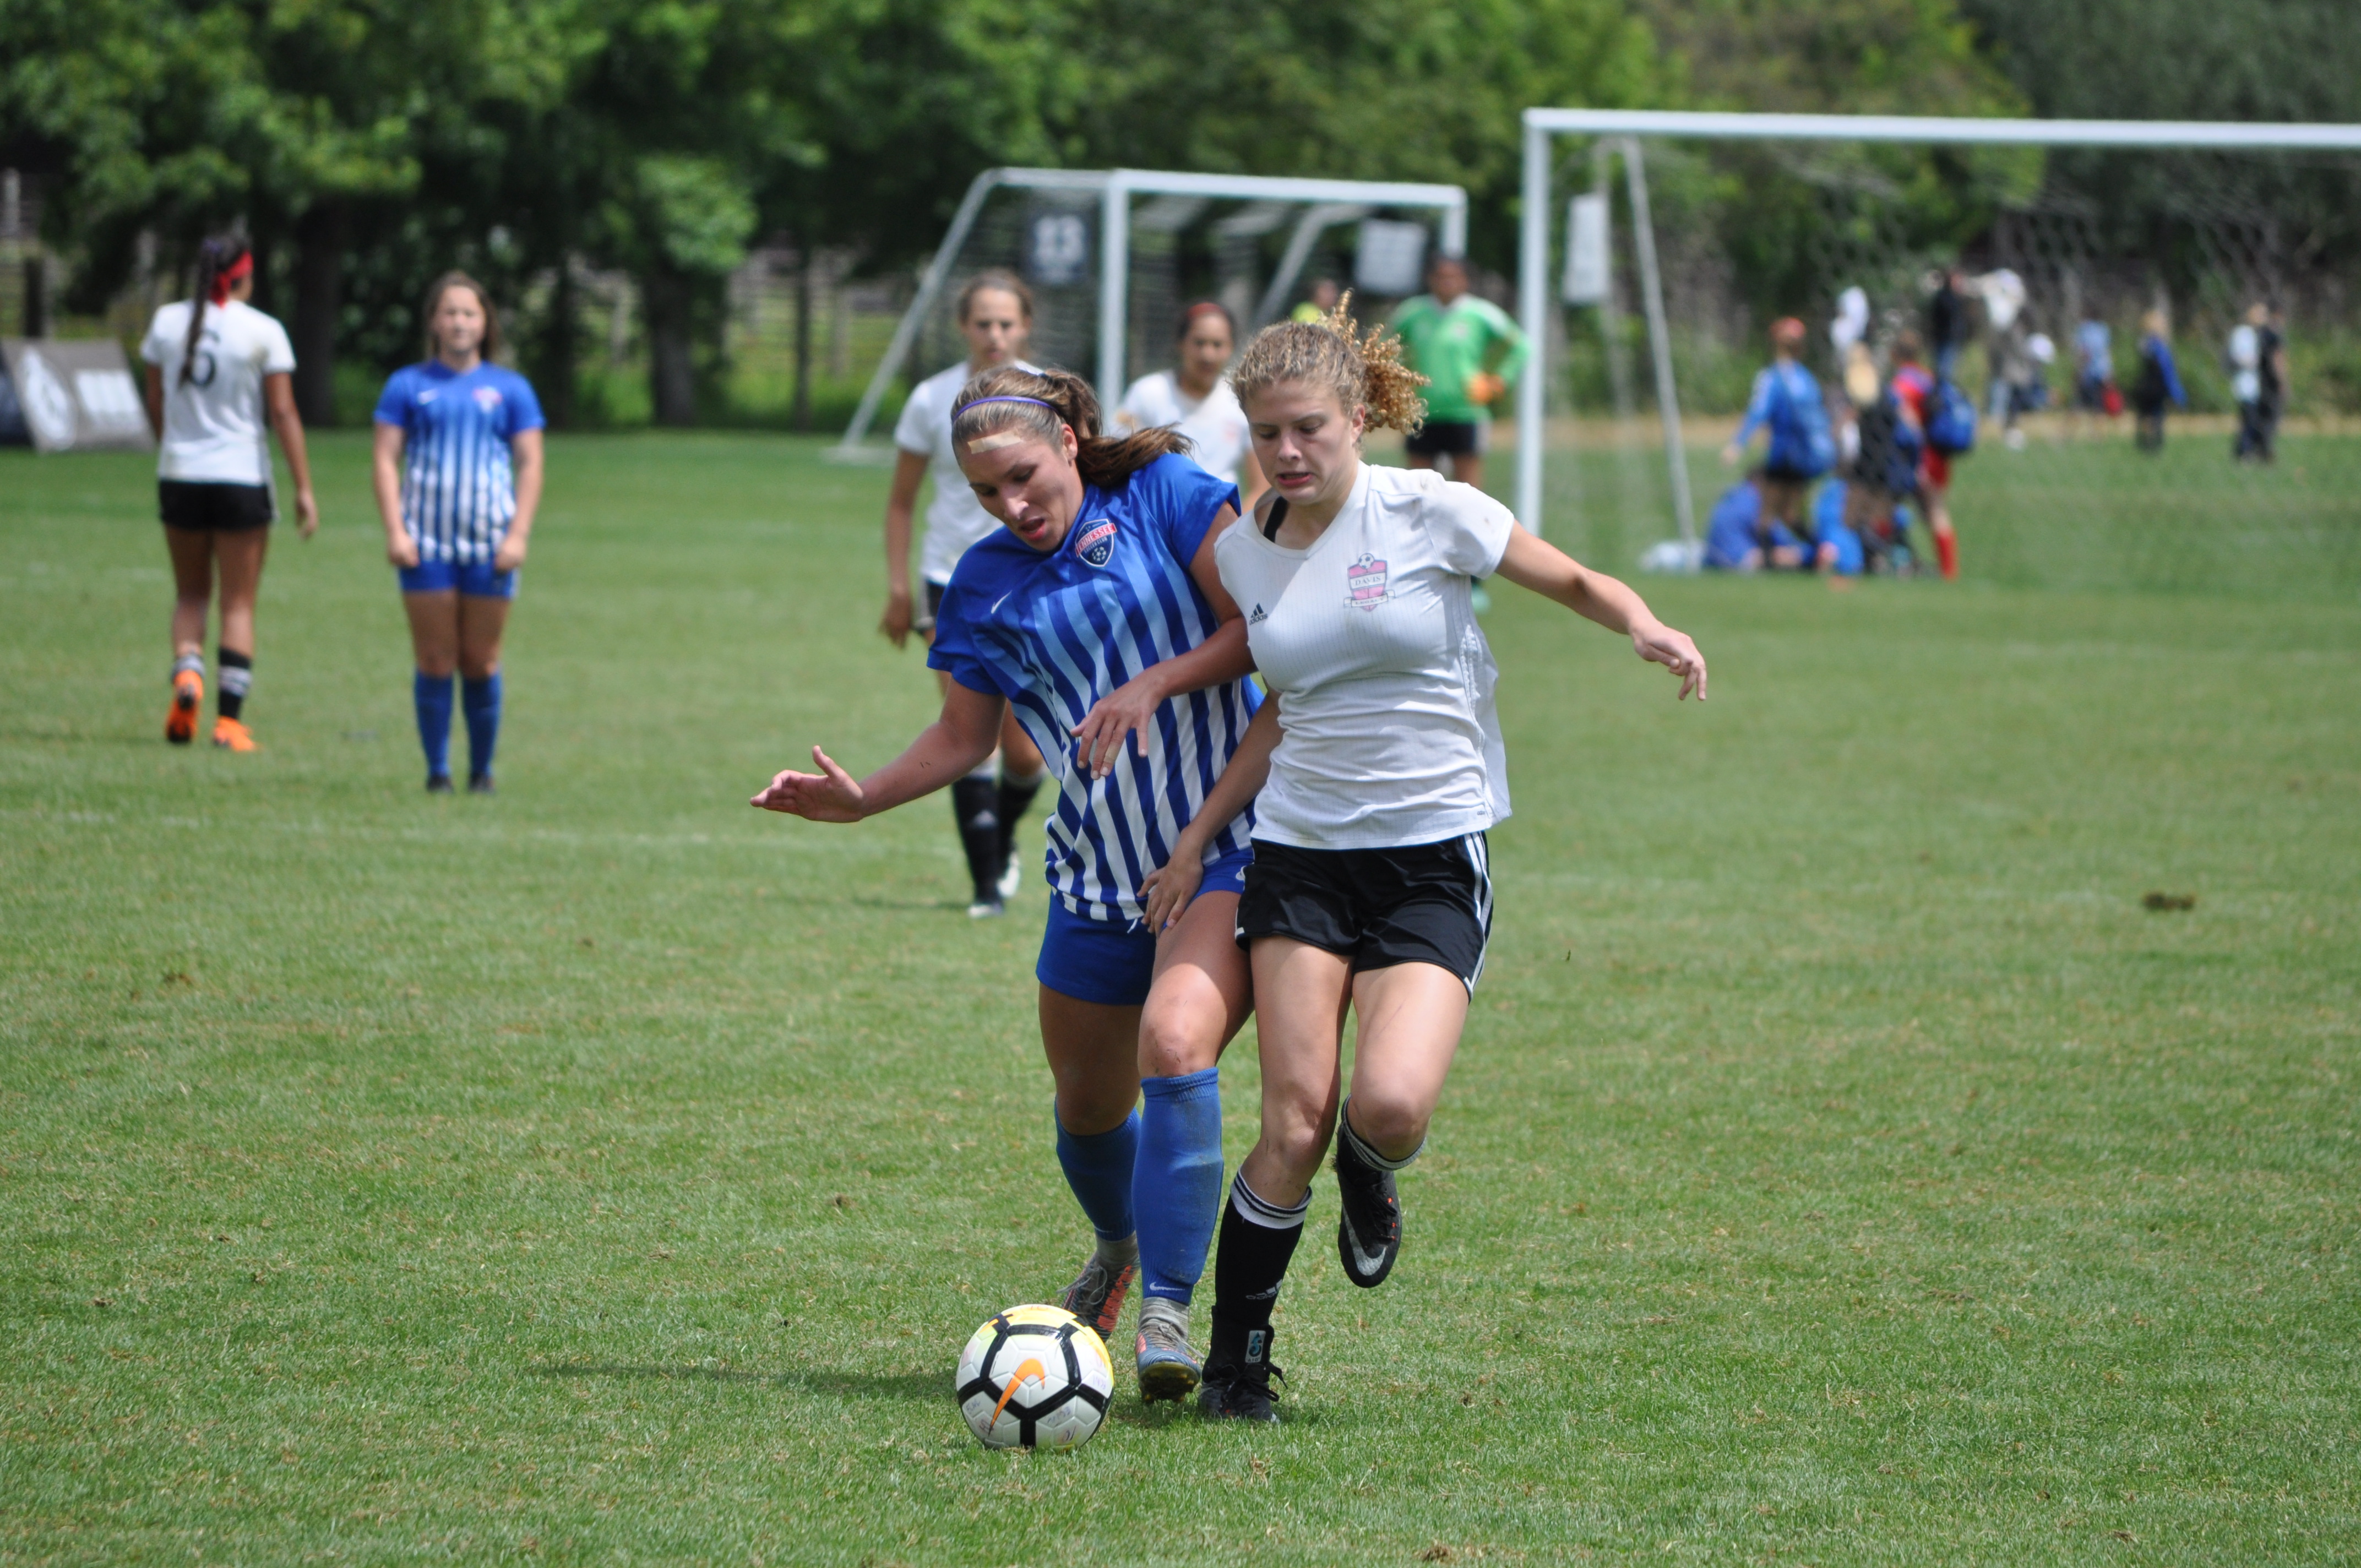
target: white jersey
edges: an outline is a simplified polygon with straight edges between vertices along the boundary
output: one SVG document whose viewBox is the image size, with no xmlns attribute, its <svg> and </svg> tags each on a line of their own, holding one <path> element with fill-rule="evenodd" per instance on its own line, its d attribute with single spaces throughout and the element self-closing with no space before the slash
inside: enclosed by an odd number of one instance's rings
<svg viewBox="0 0 2361 1568">
<path fill-rule="evenodd" d="M 968 548 L 1003 525 L 978 502 L 956 460 L 951 440 L 951 417 L 959 392 L 975 373 L 962 362 L 925 379 L 913 389 L 896 422 L 895 439 L 899 449 L 927 458 L 935 490 L 925 513 L 926 528 L 919 556 L 922 579 L 938 586 L 948 584 L 957 562 Z M 1014 367 L 1030 371 L 1038 367 L 1016 360 Z"/>
<path fill-rule="evenodd" d="M 1390 848 L 1432 843 L 1483 831 L 1510 815 L 1504 749 L 1493 701 L 1498 669 L 1472 610 L 1472 579 L 1495 572 L 1517 524 L 1507 509 L 1482 492 L 1433 473 L 1362 465 L 1341 512 L 1307 550 L 1287 549 L 1265 538 L 1252 517 L 1221 534 L 1214 552 L 1223 584 L 1247 618 L 1249 644 L 1265 684 L 1279 702 L 1281 738 L 1256 806 L 1256 838 L 1301 848 L 1328 850 Z"/>
<path fill-rule="evenodd" d="M 235 299 L 222 305 L 207 305 L 191 378 L 181 382 L 192 303 L 180 301 L 159 308 L 141 347 L 141 358 L 161 369 L 165 414 L 159 466 L 159 477 L 167 480 L 267 486 L 272 474 L 266 439 L 263 378 L 272 373 L 291 373 L 296 363 L 286 331 L 277 320 Z"/>
<path fill-rule="evenodd" d="M 1139 378 L 1127 389 L 1111 422 L 1120 434 L 1157 426 L 1175 426 L 1193 443 L 1190 456 L 1211 474 L 1233 483 L 1239 482 L 1239 468 L 1251 445 L 1250 425 L 1232 388 L 1225 379 L 1218 379 L 1206 398 L 1190 398 L 1172 371 L 1159 371 Z"/>
</svg>

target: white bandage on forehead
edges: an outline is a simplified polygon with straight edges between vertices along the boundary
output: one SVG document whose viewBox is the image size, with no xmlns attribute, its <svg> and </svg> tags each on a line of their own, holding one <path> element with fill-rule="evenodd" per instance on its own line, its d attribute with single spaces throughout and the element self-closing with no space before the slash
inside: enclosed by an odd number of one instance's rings
<svg viewBox="0 0 2361 1568">
<path fill-rule="evenodd" d="M 1029 438 L 1025 433 L 1008 431 L 973 438 L 965 444 L 969 453 L 978 455 L 1021 444 Z"/>
</svg>

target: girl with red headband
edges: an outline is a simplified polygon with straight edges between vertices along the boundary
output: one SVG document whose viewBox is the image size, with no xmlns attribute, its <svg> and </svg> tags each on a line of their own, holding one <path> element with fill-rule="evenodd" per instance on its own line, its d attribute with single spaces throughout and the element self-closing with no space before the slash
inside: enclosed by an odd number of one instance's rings
<svg viewBox="0 0 2361 1568">
<path fill-rule="evenodd" d="M 177 587 L 171 630 L 174 655 L 166 739 L 185 745 L 194 738 L 204 691 L 203 641 L 217 575 L 219 586 L 218 691 L 214 745 L 242 753 L 258 749 L 242 718 L 253 669 L 255 601 L 276 506 L 264 422 L 277 434 L 293 478 L 299 534 L 308 541 L 319 524 L 302 423 L 291 391 L 295 358 L 282 323 L 247 304 L 254 289 L 253 256 L 243 239 L 225 236 L 207 238 L 199 250 L 195 298 L 159 308 L 143 345 L 147 413 L 160 440 L 159 476 L 159 509 Z"/>
</svg>

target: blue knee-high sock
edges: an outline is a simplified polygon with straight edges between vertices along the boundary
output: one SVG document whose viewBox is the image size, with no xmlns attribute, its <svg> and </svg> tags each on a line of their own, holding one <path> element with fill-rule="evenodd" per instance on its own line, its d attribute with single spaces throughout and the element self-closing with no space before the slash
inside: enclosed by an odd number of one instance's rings
<svg viewBox="0 0 2361 1568">
<path fill-rule="evenodd" d="M 462 702 L 469 740 L 471 779 L 490 776 L 500 717 L 503 689 L 501 676 L 497 671 L 482 679 L 463 679 Z"/>
<path fill-rule="evenodd" d="M 1132 1201 L 1137 1216 L 1144 1295 L 1188 1303 L 1202 1275 L 1220 1210 L 1223 1162 L 1218 1070 L 1211 1068 L 1192 1074 L 1142 1079 L 1145 1111 Z"/>
<path fill-rule="evenodd" d="M 413 696 L 417 724 L 430 777 L 449 775 L 449 744 L 453 701 L 452 679 L 448 674 L 438 678 L 416 672 L 413 684 Z"/>
<path fill-rule="evenodd" d="M 1137 1110 L 1115 1128 L 1097 1135 L 1076 1135 L 1057 1124 L 1057 1150 L 1068 1182 L 1100 1238 L 1111 1241 L 1121 1240 L 1134 1234 L 1133 1193 L 1135 1162 L 1139 1141 L 1140 1117 Z"/>
</svg>

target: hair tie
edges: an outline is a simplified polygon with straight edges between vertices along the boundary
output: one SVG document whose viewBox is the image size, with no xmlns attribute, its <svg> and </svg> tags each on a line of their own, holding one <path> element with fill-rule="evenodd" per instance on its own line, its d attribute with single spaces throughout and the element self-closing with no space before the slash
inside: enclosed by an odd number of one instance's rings
<svg viewBox="0 0 2361 1568">
<path fill-rule="evenodd" d="M 953 411 L 954 418 L 974 407 L 988 403 L 1004 402 L 1016 402 L 1032 404 L 1050 409 L 1054 411 L 1060 411 L 1055 404 L 1040 399 L 1016 395 L 994 395 L 980 398 L 956 408 Z"/>
<path fill-rule="evenodd" d="M 231 291 L 236 282 L 251 275 L 253 270 L 253 261 L 251 250 L 241 252 L 237 259 L 216 273 L 210 291 L 210 302 L 215 305 L 226 305 Z"/>
</svg>

